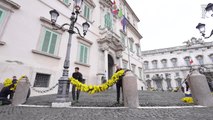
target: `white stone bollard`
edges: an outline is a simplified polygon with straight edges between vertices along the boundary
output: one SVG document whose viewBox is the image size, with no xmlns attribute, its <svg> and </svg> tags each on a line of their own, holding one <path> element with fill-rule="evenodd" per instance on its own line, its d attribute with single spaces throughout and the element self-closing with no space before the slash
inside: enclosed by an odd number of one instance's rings
<svg viewBox="0 0 213 120">
<path fill-rule="evenodd" d="M 123 78 L 123 83 L 122 81 L 123 86 L 123 90 L 124 102 L 124 106 L 127 107 L 131 108 L 135 108 L 139 107 L 139 100 L 138 96 L 137 83 L 137 79 L 131 71 L 127 71 L 124 77 Z"/>
<path fill-rule="evenodd" d="M 188 80 L 190 89 L 191 89 L 191 93 L 193 98 L 194 103 L 198 104 L 199 105 L 206 106 L 208 107 L 213 106 L 213 96 L 210 91 L 210 89 L 207 83 L 207 81 L 205 75 L 200 74 L 198 71 L 193 71 Z"/>
<path fill-rule="evenodd" d="M 17 85 L 16 88 L 12 101 L 12 105 L 16 105 L 14 106 L 25 103 L 27 98 L 29 87 L 30 89 L 30 85 L 28 79 L 29 78 L 24 78 L 20 80 Z"/>
</svg>

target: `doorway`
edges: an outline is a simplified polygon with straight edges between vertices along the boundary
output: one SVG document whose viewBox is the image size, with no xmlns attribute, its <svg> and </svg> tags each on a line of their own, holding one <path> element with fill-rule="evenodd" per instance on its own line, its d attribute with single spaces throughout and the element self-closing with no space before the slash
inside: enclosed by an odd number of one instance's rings
<svg viewBox="0 0 213 120">
<path fill-rule="evenodd" d="M 108 54 L 108 78 L 109 80 L 112 76 L 114 71 L 113 72 L 114 65 L 114 61 L 111 55 Z"/>
</svg>

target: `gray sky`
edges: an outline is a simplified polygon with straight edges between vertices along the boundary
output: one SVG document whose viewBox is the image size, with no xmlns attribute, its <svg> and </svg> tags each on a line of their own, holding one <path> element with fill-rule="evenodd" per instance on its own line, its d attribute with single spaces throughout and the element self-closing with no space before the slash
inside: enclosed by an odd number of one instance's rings
<svg viewBox="0 0 213 120">
<path fill-rule="evenodd" d="M 140 23 L 138 25 L 139 31 L 142 35 L 143 37 L 141 40 L 141 49 L 144 50 L 149 50 L 162 48 L 171 47 L 182 45 L 184 41 L 188 40 L 192 37 L 200 37 L 200 33 L 198 31 L 195 27 L 199 22 L 206 21 L 206 19 L 201 19 L 202 14 L 201 7 L 202 4 L 207 4 L 211 2 L 213 2 L 212 0 L 127 0 L 127 1 L 134 11 L 139 18 L 140 19 Z M 204 41 L 208 42 L 208 40 Z"/>
</svg>

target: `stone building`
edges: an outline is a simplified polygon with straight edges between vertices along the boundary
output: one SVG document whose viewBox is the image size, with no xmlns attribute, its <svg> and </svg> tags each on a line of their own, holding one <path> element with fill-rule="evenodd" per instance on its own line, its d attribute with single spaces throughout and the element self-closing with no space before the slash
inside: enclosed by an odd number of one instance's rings
<svg viewBox="0 0 213 120">
<path fill-rule="evenodd" d="M 33 88 L 40 90 L 47 90 L 56 84 L 61 76 L 64 62 L 69 34 L 64 30 L 54 30 L 51 24 L 49 11 L 55 9 L 59 12 L 60 15 L 56 23 L 59 26 L 65 23 L 70 23 L 69 17 L 70 18 L 73 7 L 73 0 L 2 0 L 0 2 L 0 82 L 3 82 L 5 78 L 10 78 L 15 74 L 18 78 L 22 75 L 27 75 Z M 104 74 L 108 80 L 115 71 L 115 64 L 119 65 L 122 67 L 130 69 L 134 72 L 138 79 L 138 89 L 141 89 L 144 85 L 142 81 L 142 63 L 140 45 L 140 41 L 142 37 L 138 30 L 137 24 L 140 20 L 139 19 L 126 1 L 127 0 L 117 0 L 116 4 L 118 8 L 123 10 L 122 15 L 123 16 L 113 15 L 111 11 L 113 3 L 111 0 L 84 0 L 82 8 L 75 27 L 78 27 L 82 32 L 82 23 L 88 20 L 90 26 L 89 30 L 84 38 L 82 38 L 76 34 L 72 36 L 72 44 L 71 49 L 69 74 L 71 75 L 74 71 L 74 67 L 79 67 L 84 79 L 86 80 L 86 84 L 101 84 L 101 78 Z M 56 93 L 57 89 L 56 88 L 46 94 Z M 42 94 L 32 91 L 32 95 L 40 95 Z M 125 15 L 125 24 L 120 24 Z"/>
<path fill-rule="evenodd" d="M 173 90 L 182 85 L 183 82 L 189 73 L 190 67 L 197 69 L 201 72 L 205 74 L 207 78 L 209 83 L 213 82 L 212 77 L 213 79 L 213 42 L 205 42 L 201 39 L 199 39 L 192 37 L 191 39 L 185 42 L 186 44 L 182 46 L 179 46 L 161 49 L 142 51 L 144 72 L 144 78 L 147 84 L 147 89 L 164 90 Z"/>
</svg>

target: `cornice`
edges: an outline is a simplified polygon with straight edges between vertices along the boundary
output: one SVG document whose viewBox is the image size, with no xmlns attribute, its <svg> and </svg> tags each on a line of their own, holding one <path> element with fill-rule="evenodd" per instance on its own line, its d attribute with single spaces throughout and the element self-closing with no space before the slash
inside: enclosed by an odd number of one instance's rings
<svg viewBox="0 0 213 120">
<path fill-rule="evenodd" d="M 139 18 L 137 16 L 130 6 L 127 2 L 128 1 L 124 0 L 123 1 L 126 6 L 130 11 L 133 16 L 135 17 L 138 22 L 140 22 Z"/>
<path fill-rule="evenodd" d="M 85 0 L 86 2 L 94 8 L 96 7 L 95 2 L 94 4 L 93 0 Z"/>
<path fill-rule="evenodd" d="M 147 55 L 156 54 L 164 52 L 164 53 L 167 52 L 173 52 L 177 51 L 190 50 L 202 48 L 209 47 L 213 47 L 213 42 L 204 42 L 203 45 L 199 45 L 195 46 L 187 47 L 187 45 L 181 46 L 172 47 L 160 49 L 157 49 L 144 51 L 140 52 L 143 54 L 141 55 Z"/>
<path fill-rule="evenodd" d="M 134 34 L 140 39 L 144 38 L 142 36 L 136 28 L 132 25 L 128 19 L 126 19 L 127 21 L 127 27 L 129 27 L 131 31 L 133 31 Z"/>
<path fill-rule="evenodd" d="M 100 4 L 109 8 L 112 6 L 112 1 L 110 0 L 100 0 L 99 2 Z"/>
<path fill-rule="evenodd" d="M 12 0 L 6 0 L 2 1 L 9 5 L 15 9 L 20 9 L 21 6 L 17 3 Z"/>
<path fill-rule="evenodd" d="M 48 19 L 44 17 L 40 17 L 40 21 L 41 21 L 50 25 L 52 25 L 52 22 Z M 57 24 L 55 24 L 56 29 L 58 29 L 62 31 L 63 32 L 67 30 L 63 27 L 62 29 L 59 29 L 61 26 Z"/>
</svg>

